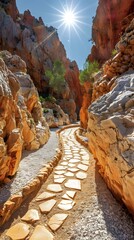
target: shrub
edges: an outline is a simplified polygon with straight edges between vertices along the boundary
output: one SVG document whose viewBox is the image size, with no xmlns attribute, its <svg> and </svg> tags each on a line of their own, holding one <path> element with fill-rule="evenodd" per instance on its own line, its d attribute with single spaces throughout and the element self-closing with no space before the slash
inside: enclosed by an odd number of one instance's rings
<svg viewBox="0 0 134 240">
<path fill-rule="evenodd" d="M 49 102 L 54 103 L 56 102 L 56 99 L 51 95 L 49 95 L 49 96 L 44 99 L 44 100 Z"/>
<path fill-rule="evenodd" d="M 43 108 L 43 113 L 48 113 L 49 112 L 48 108 Z"/>
<path fill-rule="evenodd" d="M 99 65 L 97 61 L 92 62 L 92 63 L 88 61 L 89 62 L 86 62 L 84 66 L 84 70 L 80 72 L 80 78 L 79 76 L 80 80 L 80 83 L 83 84 L 84 84 L 84 82 L 88 81 L 92 81 L 93 77 L 93 74 L 99 71 Z"/>
<path fill-rule="evenodd" d="M 113 58 L 117 53 L 117 50 L 115 49 L 113 51 L 112 49 L 112 54 L 111 54 Z"/>
<path fill-rule="evenodd" d="M 42 96 L 39 96 L 39 99 L 42 104 L 45 100 Z"/>
</svg>

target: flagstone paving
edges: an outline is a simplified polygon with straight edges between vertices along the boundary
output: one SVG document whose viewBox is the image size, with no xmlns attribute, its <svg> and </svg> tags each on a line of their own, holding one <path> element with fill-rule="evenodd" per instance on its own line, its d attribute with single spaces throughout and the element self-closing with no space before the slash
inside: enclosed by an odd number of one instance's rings
<svg viewBox="0 0 134 240">
<path fill-rule="evenodd" d="M 63 155 L 58 165 L 48 179 L 42 186 L 39 192 L 32 201 L 30 201 L 26 212 L 22 214 L 23 210 L 23 205 L 22 207 L 21 218 L 19 217 L 13 221 L 10 227 L 6 228 L 0 240 L 6 240 L 5 235 L 9 236 L 12 240 L 79 240 L 119 240 L 134 240 L 134 232 L 130 230 L 130 226 L 134 226 L 127 218 L 127 232 L 123 235 L 124 228 L 122 230 L 115 238 L 109 235 L 109 231 L 106 226 L 102 223 L 103 227 L 100 227 L 101 231 L 97 229 L 102 225 L 98 222 L 101 217 L 100 212 L 100 206 L 101 206 L 97 200 L 97 196 L 93 189 L 95 182 L 95 172 L 92 166 L 94 166 L 94 159 L 90 159 L 91 156 L 83 146 L 74 139 L 74 131 L 78 128 L 69 128 L 60 133 L 63 143 Z M 114 219 L 111 220 L 111 215 L 114 213 L 108 211 L 108 217 L 110 218 L 110 224 L 114 224 Z M 120 214 L 118 228 L 120 228 L 120 225 L 124 227 Z M 105 191 L 109 194 L 109 190 L 105 187 Z M 76 226 L 74 226 L 74 221 L 78 222 Z M 90 205 L 94 204 L 95 200 L 95 206 L 93 205 L 91 210 Z M 115 199 L 113 205 L 117 204 Z M 84 210 L 88 212 L 81 214 Z M 26 221 L 26 224 L 23 222 Z M 107 197 L 106 202 L 107 204 Z"/>
</svg>

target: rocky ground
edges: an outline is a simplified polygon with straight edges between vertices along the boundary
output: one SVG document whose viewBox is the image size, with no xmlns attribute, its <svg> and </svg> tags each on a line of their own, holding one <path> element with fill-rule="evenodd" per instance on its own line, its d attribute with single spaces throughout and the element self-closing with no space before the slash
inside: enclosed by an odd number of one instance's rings
<svg viewBox="0 0 134 240">
<path fill-rule="evenodd" d="M 29 229 L 26 237 L 20 238 L 23 239 L 29 240 L 36 239 L 46 239 L 44 238 L 34 238 L 35 230 L 38 230 L 37 225 L 44 226 L 43 230 L 45 235 L 47 227 L 48 240 L 52 239 L 57 240 L 88 240 L 92 239 L 99 240 L 97 239 L 106 240 L 130 240 L 134 239 L 134 224 L 132 219 L 125 207 L 118 203 L 107 188 L 104 182 L 98 172 L 98 170 L 94 160 L 89 152 L 79 143 L 75 140 L 74 135 L 75 128 L 69 128 L 60 133 L 61 134 L 64 146 L 64 153 L 62 158 L 58 165 L 48 179 L 43 185 L 39 192 L 26 201 L 16 213 L 12 217 L 10 221 L 1 228 L 1 240 L 6 240 L 10 239 L 6 236 L 7 230 L 19 223 L 25 223 Z M 55 204 L 49 212 L 42 213 L 40 203 L 47 203 L 44 200 L 37 202 L 37 197 L 39 198 L 40 194 L 45 191 L 57 195 L 50 200 L 55 200 Z M 21 218 L 31 209 L 37 210 L 39 218 L 36 222 L 30 220 L 27 225 L 24 220 L 22 222 Z M 59 224 L 59 229 L 54 231 L 55 222 L 51 226 L 50 221 L 55 214 L 66 214 L 67 219 Z M 61 205 L 61 200 L 63 200 L 63 196 L 68 191 L 76 191 L 75 197 L 69 199 L 70 202 Z M 63 182 L 59 184 L 61 188 L 59 192 L 54 189 L 52 190 L 48 189 L 52 183 L 56 183 L 55 179 L 63 179 Z M 72 184 L 68 187 L 68 180 L 76 180 L 80 183 L 81 187 L 77 185 L 73 188 Z M 78 177 L 79 172 L 83 172 L 85 178 L 83 180 Z M 69 172 L 75 175 L 70 177 L 65 175 Z M 84 165 L 85 170 L 80 170 L 80 164 Z M 62 208 L 68 208 L 71 202 L 71 206 L 70 209 L 66 210 Z M 64 196 L 64 200 L 68 197 Z"/>
</svg>

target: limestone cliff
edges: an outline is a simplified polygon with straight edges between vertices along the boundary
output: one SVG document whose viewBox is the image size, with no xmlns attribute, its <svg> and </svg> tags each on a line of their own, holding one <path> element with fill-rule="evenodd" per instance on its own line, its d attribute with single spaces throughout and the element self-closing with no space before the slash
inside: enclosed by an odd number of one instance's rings
<svg viewBox="0 0 134 240">
<path fill-rule="evenodd" d="M 133 19 L 124 32 L 119 42 L 116 47 L 118 53 L 104 64 L 102 70 L 93 87 L 92 103 L 89 109 L 88 129 L 89 147 L 98 163 L 100 170 L 100 172 L 109 187 L 117 198 L 122 200 L 126 205 L 132 214 L 134 214 L 134 200 L 133 196 L 134 192 L 134 176 L 133 172 L 134 168 L 134 56 L 134 19 Z"/>
<path fill-rule="evenodd" d="M 39 100 L 37 91 L 30 76 L 27 73 L 26 64 L 20 57 L 16 55 L 12 55 L 6 51 L 2 51 L 0 54 L 0 150 L 0 181 L 4 179 L 7 176 L 13 176 L 16 172 L 18 168 L 21 157 L 22 151 L 24 148 L 29 150 L 33 150 L 37 149 L 42 145 L 46 143 L 49 137 L 49 129 L 47 124 L 42 114 L 41 106 Z"/>
<path fill-rule="evenodd" d="M 134 12 L 134 1 L 132 0 L 127 1 L 121 0 L 99 0 L 99 4 L 97 9 L 95 18 L 93 19 L 92 36 L 92 40 L 94 44 L 92 48 L 91 53 L 89 56 L 89 60 L 94 61 L 92 60 L 97 60 L 101 63 L 103 63 L 112 56 L 111 55 L 111 54 L 117 42 L 119 41 L 122 29 L 123 27 L 124 29 L 124 18 L 128 16 L 130 14 Z"/>
<path fill-rule="evenodd" d="M 122 200 L 126 205 L 130 211 L 134 214 L 134 154 L 134 71 L 131 73 L 124 73 L 121 77 L 116 79 L 115 86 L 112 91 L 103 96 L 93 103 L 89 108 L 88 134 L 89 140 L 89 147 L 98 163 L 101 174 L 105 180 L 108 186 L 112 191 L 117 198 Z"/>
<path fill-rule="evenodd" d="M 77 109 L 79 110 L 81 106 L 81 90 L 79 82 L 79 71 L 76 63 L 74 62 L 72 63 L 67 59 L 65 50 L 63 45 L 60 41 L 56 29 L 52 27 L 45 26 L 41 18 L 37 19 L 31 15 L 29 10 L 25 11 L 24 14 L 19 14 L 16 4 L 16 0 L 2 0 L 0 3 L 0 50 L 9 50 L 11 53 L 19 55 L 27 64 L 28 74 L 32 77 L 33 81 L 39 92 L 47 95 L 48 93 L 49 85 L 48 80 L 45 76 L 45 71 L 52 68 L 54 61 L 59 60 L 63 63 L 66 69 L 66 79 L 69 85 L 70 97 L 74 103 L 75 107 L 73 111 Z M 66 99 L 67 104 L 71 109 L 71 104 L 69 105 L 68 99 Z M 62 104 L 63 108 L 66 107 L 66 104 Z M 77 91 L 75 90 L 74 85 L 77 86 Z M 76 113 L 74 112 L 73 118 L 75 118 Z M 71 114 L 68 112 L 69 116 Z"/>
</svg>

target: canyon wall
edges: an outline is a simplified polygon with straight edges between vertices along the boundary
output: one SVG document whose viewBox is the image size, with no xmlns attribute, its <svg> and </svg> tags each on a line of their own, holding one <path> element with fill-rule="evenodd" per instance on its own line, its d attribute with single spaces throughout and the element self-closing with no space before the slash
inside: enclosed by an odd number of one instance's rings
<svg viewBox="0 0 134 240">
<path fill-rule="evenodd" d="M 118 53 L 114 57 L 108 60 L 102 67 L 101 75 L 95 83 L 93 88 L 92 103 L 88 110 L 89 111 L 88 126 L 89 147 L 95 158 L 99 167 L 100 174 L 102 175 L 109 187 L 117 198 L 123 201 L 133 215 L 134 215 L 134 197 L 133 199 L 134 191 L 134 56 L 134 18 L 128 25 L 116 47 Z"/>
<path fill-rule="evenodd" d="M 112 91 L 103 96 L 93 103 L 91 105 L 89 108 L 88 133 L 89 143 L 89 147 L 95 158 L 99 167 L 99 171 L 105 180 L 108 186 L 112 191 L 117 198 L 122 200 L 126 205 L 132 214 L 134 214 L 134 152 L 134 70 L 133 73 L 126 73 L 120 77 L 115 80 L 115 86 Z"/>
<path fill-rule="evenodd" d="M 81 92 L 81 88 L 79 82 L 79 70 L 77 66 L 76 62 L 71 62 L 67 59 L 65 50 L 63 45 L 60 41 L 56 29 L 51 26 L 49 27 L 45 26 L 41 18 L 37 19 L 31 15 L 29 10 L 25 11 L 24 14 L 20 14 L 16 6 L 16 0 L 2 0 L 0 3 L 0 49 L 9 51 L 13 54 L 17 54 L 25 61 L 27 65 L 28 73 L 31 77 L 35 85 L 40 93 L 44 95 L 48 95 L 49 84 L 48 80 L 45 76 L 45 71 L 48 69 L 52 69 L 53 64 L 56 60 L 60 60 L 64 65 L 66 69 L 66 74 L 65 78 L 69 88 L 69 95 L 71 100 L 75 106 L 72 110 L 74 115 L 72 118 L 69 108 L 70 109 L 72 107 L 72 103 L 69 102 L 68 99 L 64 98 L 64 103 L 66 99 L 66 104 L 62 104 L 63 110 L 67 111 L 66 110 L 66 105 L 68 105 L 68 113 L 72 121 L 76 119 L 76 110 L 78 114 L 82 101 Z M 77 91 L 75 90 L 74 85 L 77 86 Z"/>
<path fill-rule="evenodd" d="M 91 53 L 88 58 L 91 61 L 96 60 L 100 63 L 102 64 L 103 63 L 111 57 L 112 52 L 114 49 L 116 44 L 119 40 L 121 35 L 122 27 L 123 29 L 125 24 L 124 20 L 128 15 L 134 12 L 134 1 L 132 0 L 127 1 L 121 0 L 99 0 L 99 4 L 96 13 L 96 15 L 93 20 L 92 33 L 92 40 L 94 44 L 91 50 Z"/>
<path fill-rule="evenodd" d="M 2 51 L 0 54 L 0 150 L 0 181 L 4 180 L 8 176 L 13 176 L 16 172 L 18 168 L 22 153 L 23 149 L 31 150 L 35 150 L 48 141 L 49 135 L 49 128 L 44 117 L 43 118 L 42 110 L 37 91 L 30 76 L 27 74 L 27 70 L 25 62 L 18 56 L 10 54 L 8 51 Z"/>
</svg>

